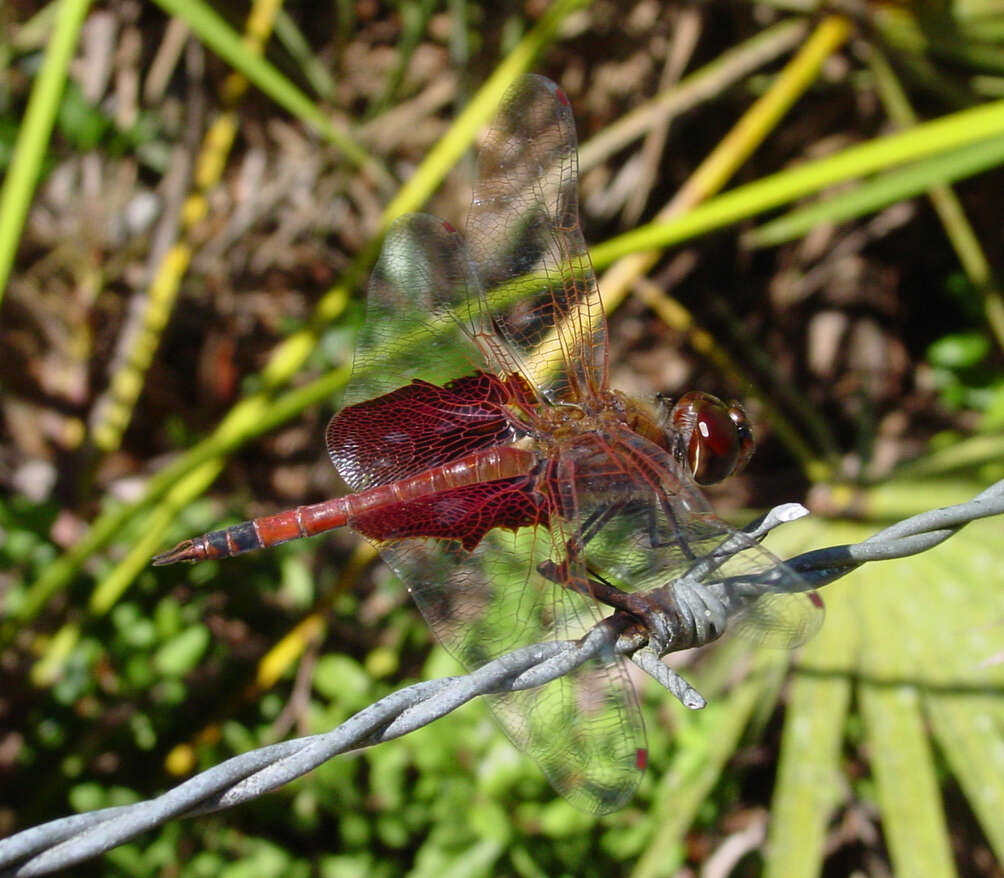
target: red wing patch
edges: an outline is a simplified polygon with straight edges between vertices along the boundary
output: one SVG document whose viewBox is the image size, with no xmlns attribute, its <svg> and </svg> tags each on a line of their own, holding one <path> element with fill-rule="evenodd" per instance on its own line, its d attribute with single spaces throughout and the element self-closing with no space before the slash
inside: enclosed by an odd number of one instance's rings
<svg viewBox="0 0 1004 878">
<path fill-rule="evenodd" d="M 427 495 L 398 504 L 385 506 L 371 512 L 351 518 L 348 525 L 369 538 L 383 541 L 411 537 L 428 537 L 459 540 L 467 551 L 473 550 L 488 531 L 494 528 L 513 530 L 526 526 L 547 525 L 549 517 L 544 499 L 533 490 L 533 476 L 523 476 L 461 487 Z"/>
<path fill-rule="evenodd" d="M 479 372 L 440 386 L 419 380 L 377 398 L 345 408 L 330 420 L 326 433 L 328 452 L 339 474 L 355 491 L 393 482 L 445 464 L 477 450 L 509 444 L 514 436 L 504 405 L 514 401 L 515 379 L 502 380 L 488 373 Z"/>
</svg>

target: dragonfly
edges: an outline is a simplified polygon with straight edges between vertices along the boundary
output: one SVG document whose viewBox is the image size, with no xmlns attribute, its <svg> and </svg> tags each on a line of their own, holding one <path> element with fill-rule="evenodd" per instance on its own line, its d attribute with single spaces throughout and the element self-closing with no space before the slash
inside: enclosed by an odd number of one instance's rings
<svg viewBox="0 0 1004 878">
<path fill-rule="evenodd" d="M 343 407 L 325 429 L 328 456 L 353 493 L 224 528 L 180 543 L 154 559 L 155 564 L 217 559 L 346 526 L 374 542 L 385 560 L 405 584 L 440 643 L 469 670 L 531 643 L 581 638 L 608 613 L 641 628 L 661 654 L 714 640 L 735 620 L 761 639 L 788 647 L 809 638 L 821 622 L 822 603 L 801 578 L 754 540 L 717 518 L 700 490 L 743 468 L 753 451 L 753 434 L 743 407 L 698 391 L 641 400 L 610 387 L 607 323 L 579 220 L 577 138 L 569 99 L 552 81 L 528 74 L 510 88 L 479 151 L 472 204 L 464 236 L 446 222 L 425 214 L 406 215 L 390 227 L 369 283 L 366 310 Z M 644 772 L 648 744 L 638 700 L 624 657 L 608 650 L 543 687 L 486 696 L 509 739 L 538 762 L 553 786 L 575 806 L 598 815 L 617 810 L 631 798 Z"/>
</svg>

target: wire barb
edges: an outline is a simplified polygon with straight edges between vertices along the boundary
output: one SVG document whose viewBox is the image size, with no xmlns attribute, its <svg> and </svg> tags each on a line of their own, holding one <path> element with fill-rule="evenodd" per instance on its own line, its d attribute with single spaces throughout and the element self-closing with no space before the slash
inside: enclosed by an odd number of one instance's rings
<svg viewBox="0 0 1004 878">
<path fill-rule="evenodd" d="M 386 696 L 328 732 L 266 746 L 232 758 L 147 801 L 61 818 L 23 831 L 0 842 L 0 874 L 24 878 L 51 873 L 94 857 L 172 819 L 222 810 L 263 795 L 316 768 L 335 755 L 397 738 L 438 719 L 479 695 L 520 690 L 544 685 L 607 650 L 628 657 L 690 709 L 700 709 L 707 702 L 687 681 L 663 663 L 632 616 L 618 610 L 577 641 L 555 641 L 531 645 L 505 655 L 467 675 L 421 682 Z M 1004 513 L 1004 479 L 966 503 L 922 513 L 891 526 L 860 543 L 812 551 L 786 561 L 787 566 L 801 574 L 808 588 L 823 587 L 869 561 L 906 557 L 936 546 L 971 521 Z M 785 504 L 773 509 L 743 531 L 757 541 L 773 528 L 807 513 L 799 504 Z"/>
</svg>

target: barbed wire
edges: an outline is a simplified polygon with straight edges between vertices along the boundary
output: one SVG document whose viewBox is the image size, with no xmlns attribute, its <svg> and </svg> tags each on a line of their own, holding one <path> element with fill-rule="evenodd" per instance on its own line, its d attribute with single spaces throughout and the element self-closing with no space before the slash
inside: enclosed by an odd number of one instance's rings
<svg viewBox="0 0 1004 878">
<path fill-rule="evenodd" d="M 219 811 L 256 798 L 303 775 L 340 753 L 392 740 L 444 716 L 477 696 L 533 688 L 554 680 L 609 649 L 632 660 L 689 708 L 702 708 L 706 701 L 688 682 L 662 662 L 633 617 L 618 610 L 577 641 L 558 641 L 536 644 L 513 651 L 468 674 L 417 683 L 380 699 L 331 731 L 270 745 L 233 757 L 151 800 L 57 819 L 20 832 L 0 842 L 0 875 L 22 878 L 48 874 L 96 856 L 173 819 Z M 967 502 L 922 513 L 892 525 L 860 543 L 810 551 L 785 562 L 804 577 L 807 589 L 823 587 L 867 562 L 905 557 L 937 546 L 971 521 L 1004 513 L 1004 479 Z M 809 514 L 797 503 L 777 506 L 743 531 L 757 541 L 776 526 Z"/>
</svg>

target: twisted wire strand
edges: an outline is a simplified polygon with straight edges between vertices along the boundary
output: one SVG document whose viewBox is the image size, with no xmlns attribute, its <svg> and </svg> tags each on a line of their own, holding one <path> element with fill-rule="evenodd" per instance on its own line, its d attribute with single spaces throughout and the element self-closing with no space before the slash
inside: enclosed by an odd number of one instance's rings
<svg viewBox="0 0 1004 878">
<path fill-rule="evenodd" d="M 888 527 L 857 544 L 832 547 L 807 552 L 786 562 L 814 587 L 821 587 L 843 576 L 869 561 L 888 560 L 917 554 L 935 547 L 953 535 L 966 524 L 979 519 L 1001 514 L 1004 510 L 1004 480 L 1000 480 L 966 503 L 939 508 L 907 518 Z"/>
<path fill-rule="evenodd" d="M 637 631 L 627 634 L 624 614 L 615 613 L 599 623 L 580 641 L 554 641 L 527 646 L 499 658 L 468 674 L 417 683 L 380 699 L 331 731 L 270 745 L 234 757 L 197 775 L 157 797 L 142 802 L 60 818 L 20 832 L 0 842 L 0 875 L 24 877 L 48 874 L 93 857 L 176 818 L 222 810 L 263 795 L 316 768 L 335 755 L 402 736 L 445 715 L 479 695 L 530 688 L 550 682 L 607 649 L 630 658 L 690 708 L 704 707 L 704 699 L 682 678 L 664 664 Z M 892 525 L 860 543 L 811 551 L 787 560 L 787 565 L 800 573 L 810 588 L 823 587 L 869 561 L 907 557 L 938 545 L 971 521 L 1004 513 L 1004 479 L 967 502 L 922 513 Z M 799 504 L 783 504 L 746 528 L 746 533 L 757 539 L 778 525 L 807 513 Z"/>
</svg>

